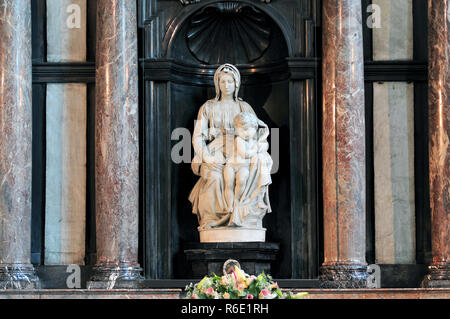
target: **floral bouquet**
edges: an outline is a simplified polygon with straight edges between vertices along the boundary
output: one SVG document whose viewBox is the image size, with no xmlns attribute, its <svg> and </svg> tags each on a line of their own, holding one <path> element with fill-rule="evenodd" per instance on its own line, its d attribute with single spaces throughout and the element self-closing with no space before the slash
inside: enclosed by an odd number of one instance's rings
<svg viewBox="0 0 450 319">
<path fill-rule="evenodd" d="M 236 265 L 232 272 L 221 277 L 216 275 L 209 277 L 205 276 L 199 283 L 186 286 L 185 291 L 187 291 L 186 299 L 300 299 L 307 295 L 307 293 L 299 293 L 294 295 L 291 293 L 283 293 L 276 282 L 273 282 L 272 277 L 263 273 L 257 276 L 247 274 Z"/>
</svg>

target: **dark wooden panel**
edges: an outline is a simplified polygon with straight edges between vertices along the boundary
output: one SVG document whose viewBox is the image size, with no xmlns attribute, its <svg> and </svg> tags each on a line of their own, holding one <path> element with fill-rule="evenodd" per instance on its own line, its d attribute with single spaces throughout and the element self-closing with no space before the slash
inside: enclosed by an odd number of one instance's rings
<svg viewBox="0 0 450 319">
<path fill-rule="evenodd" d="M 375 263 L 375 205 L 374 200 L 374 162 L 373 129 L 373 83 L 369 83 L 365 82 L 365 123 L 366 129 L 365 133 L 366 139 L 366 260 L 369 265 Z"/>
<path fill-rule="evenodd" d="M 33 63 L 33 83 L 95 83 L 95 62 L 78 62 L 76 63 Z"/>
<path fill-rule="evenodd" d="M 199 86 L 175 83 L 171 83 L 171 99 L 170 112 L 172 115 L 169 120 L 171 131 L 167 133 L 170 140 L 170 149 L 184 140 L 187 145 L 188 149 L 184 149 L 182 156 L 186 152 L 191 151 L 186 162 L 176 163 L 170 158 L 170 153 L 168 160 L 170 162 L 171 186 L 170 199 L 171 203 L 170 212 L 167 212 L 172 215 L 171 226 L 171 230 L 173 238 L 171 248 L 174 278 L 189 278 L 189 267 L 184 250 L 185 243 L 194 242 L 199 242 L 199 235 L 197 230 L 198 224 L 197 216 L 192 213 L 192 206 L 188 199 L 191 192 L 199 177 L 193 174 L 190 163 L 190 161 L 193 156 L 193 149 L 191 145 L 191 134 L 194 128 L 194 122 L 197 117 L 199 108 L 207 99 L 211 98 L 214 91 L 211 86 Z M 170 136 L 176 128 L 181 128 L 184 132 L 184 137 L 174 133 L 173 141 Z"/>
<path fill-rule="evenodd" d="M 44 240 L 45 218 L 45 180 L 46 154 L 45 150 L 46 140 L 46 131 L 45 127 L 46 119 L 46 84 L 33 85 L 32 108 L 32 167 L 32 219 L 31 242 L 31 261 L 34 265 L 43 263 L 44 253 Z"/>
<path fill-rule="evenodd" d="M 372 4 L 372 0 L 361 0 L 362 4 L 362 16 L 363 34 L 364 56 L 364 60 L 367 61 L 372 61 L 373 59 L 373 36 L 372 29 L 368 27 L 367 21 L 369 17 L 372 13 L 368 12 L 367 10 L 368 6 Z"/>
<path fill-rule="evenodd" d="M 144 71 L 144 81 L 169 81 L 182 84 L 198 85 L 209 86 L 213 83 L 213 79 L 217 66 L 193 65 L 180 62 L 173 59 L 146 59 L 140 63 Z M 247 85 L 262 84 L 267 83 L 268 80 L 272 82 L 282 81 L 289 78 L 289 74 L 287 71 L 287 63 L 283 60 L 278 62 L 262 66 L 244 65 L 240 66 L 240 70 L 242 78 L 242 84 Z M 314 69 L 315 63 L 308 60 L 295 69 L 297 76 L 310 77 L 311 69 Z M 301 72 L 300 68 L 309 66 Z M 297 62 L 296 66 L 301 63 Z"/>
<path fill-rule="evenodd" d="M 296 58 L 287 58 L 287 61 L 290 73 L 290 80 L 301 80 L 312 79 L 316 78 L 318 73 L 321 60 L 317 58 L 300 58 L 294 57 Z"/>
<path fill-rule="evenodd" d="M 291 82 L 290 95 L 291 165 L 291 222 L 292 278 L 305 279 L 311 279 L 317 277 L 319 264 L 318 255 L 318 245 L 317 222 L 318 186 L 317 141 L 317 106 L 315 102 L 315 88 L 313 79 L 299 82 L 295 81 Z"/>
<path fill-rule="evenodd" d="M 365 80 L 373 82 L 402 81 L 406 82 L 419 81 L 427 81 L 428 72 L 427 67 L 427 62 L 423 61 L 370 61 L 365 63 Z"/>
<path fill-rule="evenodd" d="M 420 287 L 421 282 L 425 276 L 428 268 L 424 265 L 418 264 L 402 264 L 386 265 L 380 264 L 381 276 L 381 288 L 415 288 Z"/>
<path fill-rule="evenodd" d="M 87 117 L 86 136 L 87 140 L 86 147 L 86 225 L 85 248 L 86 254 L 85 261 L 86 265 L 94 265 L 96 262 L 96 228 L 95 205 L 95 84 L 87 84 Z"/>
<path fill-rule="evenodd" d="M 144 207 L 145 211 L 145 223 L 146 227 L 144 256 L 145 260 L 144 271 L 147 279 L 161 279 L 173 277 L 172 269 L 173 267 L 171 254 L 172 236 L 175 230 L 171 229 L 172 222 L 171 213 L 171 194 L 170 145 L 170 93 L 169 88 L 170 84 L 161 82 L 147 82 L 145 90 L 145 106 L 143 115 L 145 119 L 145 141 L 144 150 L 145 164 L 144 182 L 146 186 Z"/>
<path fill-rule="evenodd" d="M 138 0 L 139 22 L 139 27 L 144 27 L 144 25 L 146 25 L 150 24 L 152 19 L 156 14 L 157 5 L 157 1 L 153 0 Z M 179 5 L 181 8 L 181 4 L 173 4 L 175 5 Z"/>
<path fill-rule="evenodd" d="M 413 0 L 413 56 L 414 60 L 419 61 L 428 61 L 428 0 Z"/>
<path fill-rule="evenodd" d="M 415 189 L 415 204 L 416 226 L 416 262 L 420 264 L 431 264 L 431 215 L 429 193 L 429 171 L 428 126 L 428 83 L 415 83 L 414 90 L 414 163 Z"/>
<path fill-rule="evenodd" d="M 97 4 L 97 0 L 87 0 L 87 34 L 86 38 L 87 42 L 87 61 L 95 62 L 96 46 L 96 21 L 97 13 L 96 15 Z"/>
<path fill-rule="evenodd" d="M 46 61 L 47 48 L 46 33 L 46 0 L 31 0 L 32 20 L 32 58 L 33 62 L 42 62 Z"/>
</svg>

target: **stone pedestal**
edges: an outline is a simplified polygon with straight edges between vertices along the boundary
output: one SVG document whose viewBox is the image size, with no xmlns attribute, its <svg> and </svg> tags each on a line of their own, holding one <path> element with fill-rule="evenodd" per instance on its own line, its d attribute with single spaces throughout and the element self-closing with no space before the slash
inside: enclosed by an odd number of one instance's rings
<svg viewBox="0 0 450 319">
<path fill-rule="evenodd" d="M 271 262 L 274 261 L 279 250 L 279 244 L 275 243 L 265 243 L 261 242 L 233 243 L 188 243 L 185 247 L 184 253 L 190 266 L 190 278 L 202 278 L 206 275 L 211 275 L 214 273 L 219 276 L 223 275 L 223 265 L 228 259 L 233 259 L 239 262 L 242 269 L 247 273 L 251 275 L 259 275 L 263 270 L 266 274 L 270 274 L 271 268 Z"/>
<path fill-rule="evenodd" d="M 366 241 L 365 230 L 366 198 L 365 161 L 364 68 L 361 2 L 352 0 L 323 0 L 323 132 L 322 137 L 323 153 L 324 249 L 324 260 L 320 277 L 323 288 L 365 288 L 367 276 L 366 272 L 365 249 Z"/>
<path fill-rule="evenodd" d="M 436 288 L 450 288 L 450 168 L 450 50 L 450 0 L 434 0 L 429 2 L 429 92 L 429 167 L 430 189 L 432 252 L 432 264 L 429 268 L 429 272 L 423 283 L 423 287 Z"/>
<path fill-rule="evenodd" d="M 93 270 L 94 274 L 88 284 L 88 288 L 134 288 L 141 277 L 141 269 L 138 263 L 139 173 L 138 84 L 137 29 L 136 2 L 121 0 L 97 0 L 96 101 L 95 154 L 96 175 L 96 228 L 97 262 Z"/>
<path fill-rule="evenodd" d="M 208 229 L 199 231 L 200 237 L 200 242 L 203 243 L 234 242 L 265 242 L 266 229 L 262 228 L 235 227 L 225 227 L 227 228 Z"/>
<path fill-rule="evenodd" d="M 31 189 L 32 167 L 32 78 L 31 43 L 31 0 L 0 0 L 0 126 L 1 130 L 0 137 L 0 289 L 29 289 L 38 287 L 38 279 L 30 262 L 31 250 Z"/>
</svg>

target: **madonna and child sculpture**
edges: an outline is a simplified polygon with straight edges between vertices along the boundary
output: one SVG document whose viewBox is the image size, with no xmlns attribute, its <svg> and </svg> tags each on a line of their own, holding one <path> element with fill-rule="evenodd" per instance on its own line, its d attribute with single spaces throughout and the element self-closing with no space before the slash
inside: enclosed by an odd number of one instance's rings
<svg viewBox="0 0 450 319">
<path fill-rule="evenodd" d="M 224 64 L 217 69 L 214 78 L 216 97 L 208 101 L 200 108 L 194 130 L 192 143 L 196 154 L 192 162 L 193 172 L 200 177 L 190 195 L 189 199 L 193 207 L 193 213 L 197 215 L 199 223 L 200 242 L 265 242 L 265 230 L 262 225 L 264 215 L 271 212 L 268 192 L 268 188 L 272 181 L 270 174 L 273 162 L 268 152 L 269 146 L 267 139 L 269 135 L 269 129 L 267 125 L 256 117 L 255 113 L 251 106 L 238 97 L 241 81 L 240 74 L 236 67 L 230 64 Z"/>
</svg>

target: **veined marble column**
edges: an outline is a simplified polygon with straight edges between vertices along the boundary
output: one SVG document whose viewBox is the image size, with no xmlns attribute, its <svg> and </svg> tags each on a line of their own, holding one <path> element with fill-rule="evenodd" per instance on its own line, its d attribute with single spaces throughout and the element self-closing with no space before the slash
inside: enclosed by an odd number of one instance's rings
<svg viewBox="0 0 450 319">
<path fill-rule="evenodd" d="M 365 173 L 364 61 L 363 55 L 362 14 L 361 2 L 352 0 L 324 0 L 323 6 L 323 162 L 324 237 L 324 262 L 321 268 L 321 285 L 325 288 L 361 288 L 366 286 L 367 279 L 365 255 L 366 240 L 365 227 L 366 190 Z"/>
<path fill-rule="evenodd" d="M 96 205 L 97 257 L 96 271 L 89 284 L 88 288 L 115 288 L 134 287 L 137 280 L 141 278 L 138 260 L 139 165 L 138 101 L 137 32 L 136 2 L 125 0 L 98 0 L 97 4 L 96 111 L 95 151 L 96 157 Z"/>
<path fill-rule="evenodd" d="M 429 268 L 429 273 L 422 284 L 426 287 L 441 288 L 450 288 L 450 165 L 450 34 L 450 0 L 428 0 L 429 12 L 429 133 L 429 165 L 430 187 L 430 199 L 432 226 L 432 264 Z"/>
<path fill-rule="evenodd" d="M 34 273 L 34 269 L 30 262 L 31 248 L 31 189 L 32 167 L 32 74 L 31 51 L 31 0 L 0 0 L 0 149 L 0 289 L 28 289 L 36 288 L 39 282 Z"/>
</svg>

